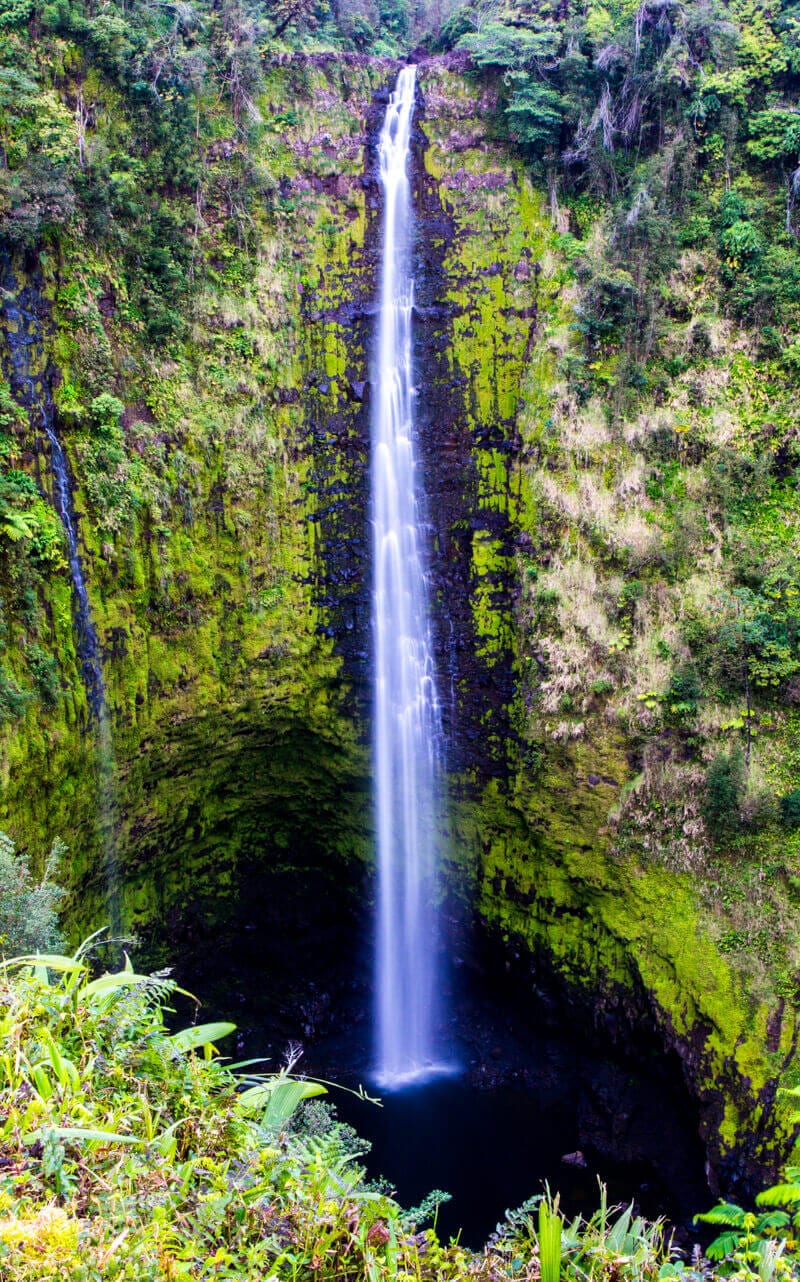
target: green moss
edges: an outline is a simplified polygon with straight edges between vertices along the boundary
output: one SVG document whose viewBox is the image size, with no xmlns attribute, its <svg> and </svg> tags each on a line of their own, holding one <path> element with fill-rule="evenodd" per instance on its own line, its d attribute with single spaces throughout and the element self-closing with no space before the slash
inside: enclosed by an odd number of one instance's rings
<svg viewBox="0 0 800 1282">
<path fill-rule="evenodd" d="M 34 704 L 5 730 L 0 816 L 21 844 L 43 850 L 56 834 L 71 836 L 71 926 L 79 934 L 107 909 L 103 871 L 110 843 L 121 880 L 122 923 L 153 943 L 161 926 L 196 910 L 210 930 L 232 913 L 246 867 L 301 869 L 317 858 L 356 869 L 370 860 L 368 761 L 341 659 L 328 638 L 332 617 L 318 589 L 337 528 L 318 520 L 322 491 L 352 497 L 361 482 L 365 409 L 350 386 L 367 378 L 369 327 L 364 317 L 375 287 L 368 243 L 376 218 L 364 187 L 366 115 L 386 65 L 342 61 L 323 68 L 303 60 L 267 67 L 262 129 L 252 152 L 268 181 L 253 220 L 251 255 L 210 215 L 186 338 L 155 352 L 145 344 L 114 257 L 87 238 L 67 239 L 40 264 L 54 319 L 44 352 L 63 375 L 56 393 L 64 442 L 74 474 L 82 556 L 103 654 L 113 753 L 110 763 L 90 721 L 75 651 L 69 586 L 54 574 L 40 586 L 35 644 L 57 656 L 62 690 L 55 711 Z M 575 279 L 543 197 L 517 160 L 489 138 L 473 85 L 435 61 L 421 67 L 425 171 L 449 233 L 431 247 L 442 260 L 448 315 L 434 330 L 470 449 L 472 472 L 464 484 L 474 662 L 487 681 L 516 663 L 515 739 L 503 742 L 490 707 L 476 710 L 489 759 L 513 766 L 509 787 L 472 778 L 454 780 L 453 855 L 466 894 L 497 934 L 547 957 L 559 974 L 581 989 L 647 1002 L 665 1037 L 680 1043 L 696 1091 L 716 1116 L 722 1150 L 760 1123 L 759 1096 L 786 1068 L 796 1022 L 793 1006 L 776 1026 L 779 995 L 794 993 L 789 944 L 778 967 L 758 973 L 720 945 L 719 905 L 711 902 L 704 868 L 671 869 L 661 851 L 635 845 L 619 819 L 637 803 L 632 781 L 651 709 L 628 690 L 631 663 L 653 663 L 676 629 L 640 623 L 674 588 L 661 575 L 661 544 L 639 563 L 584 499 L 586 476 L 605 495 L 636 462 L 635 432 L 619 429 L 609 408 L 595 405 L 573 447 L 568 430 L 579 409 L 564 371 L 581 358 L 574 345 Z M 114 530 L 95 502 L 84 438 L 87 408 L 102 389 L 125 400 L 125 456 L 137 500 L 124 527 Z M 646 507 L 643 525 L 675 542 L 675 506 L 703 482 L 689 449 L 715 431 L 711 409 L 689 407 L 678 390 L 673 435 L 680 473 L 661 480 L 661 507 Z M 781 379 L 740 352 L 725 395 L 741 408 L 737 431 L 763 431 Z M 736 528 L 769 548 L 789 546 L 797 502 L 788 491 L 739 509 Z M 795 714 L 783 714 L 762 751 L 766 776 L 787 793 L 800 785 Z M 547 644 L 566 639 L 578 651 L 578 681 L 547 707 L 543 687 L 556 664 Z M 549 581 L 571 563 L 595 574 L 585 613 L 547 631 L 575 585 Z M 618 355 L 606 353 L 586 375 L 594 391 L 617 378 Z M 800 837 L 776 829 L 760 839 L 768 857 L 786 840 L 793 861 Z M 644 594 L 625 606 L 621 586 L 635 580 Z M 13 674 L 24 683 L 27 669 L 9 644 Z M 507 584 L 520 569 L 518 600 L 510 610 Z M 652 835 L 671 819 L 652 815 L 645 830 Z M 21 446 L 28 458 L 38 444 L 31 429 Z M 513 552 L 515 534 L 526 538 L 524 559 Z M 219 138 L 231 137 L 230 119 L 219 121 Z"/>
</svg>

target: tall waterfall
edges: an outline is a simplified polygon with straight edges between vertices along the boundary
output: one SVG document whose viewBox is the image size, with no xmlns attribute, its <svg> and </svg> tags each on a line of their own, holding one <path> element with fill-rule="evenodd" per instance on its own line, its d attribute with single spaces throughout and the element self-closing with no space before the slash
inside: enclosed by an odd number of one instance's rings
<svg viewBox="0 0 800 1282">
<path fill-rule="evenodd" d="M 411 257 L 412 205 L 407 171 L 415 90 L 415 68 L 402 69 L 388 106 L 379 144 L 380 175 L 384 199 L 381 292 L 372 417 L 372 464 L 374 692 L 374 756 L 378 857 L 377 999 L 377 1077 L 384 1088 L 395 1088 L 438 1072 L 436 1041 L 438 966 L 436 886 L 441 779 L 441 729 L 430 630 L 418 477 L 414 457 L 414 396 L 411 335 L 414 288 Z"/>
</svg>

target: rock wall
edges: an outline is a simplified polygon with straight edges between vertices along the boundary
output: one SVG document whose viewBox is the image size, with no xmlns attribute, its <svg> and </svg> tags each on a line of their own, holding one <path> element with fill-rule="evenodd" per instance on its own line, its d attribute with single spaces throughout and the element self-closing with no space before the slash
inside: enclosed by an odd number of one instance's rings
<svg viewBox="0 0 800 1282">
<path fill-rule="evenodd" d="M 309 923 L 309 903 L 330 897 L 330 919 L 360 910 L 370 858 L 369 760 L 364 733 L 369 625 L 367 503 L 370 349 L 379 227 L 374 142 L 395 66 L 346 54 L 280 58 L 265 69 L 264 124 L 252 160 L 263 175 L 264 197 L 246 253 L 209 216 L 210 266 L 195 290 L 189 335 L 156 352 L 145 348 L 112 260 L 83 238 L 13 267 L 18 280 L 39 290 L 46 370 L 74 480 L 82 556 L 101 648 L 113 739 L 113 806 L 98 805 L 103 773 L 73 640 L 69 582 L 64 567 L 44 578 L 33 622 L 11 621 L 21 655 L 31 635 L 58 660 L 60 688 L 55 708 L 35 703 L 3 730 L 2 820 L 18 842 L 39 853 L 56 834 L 69 840 L 70 928 L 76 936 L 95 926 L 107 907 L 106 868 L 118 870 L 122 920 L 155 956 L 181 943 L 200 951 L 220 930 L 276 929 L 289 882 L 306 887 L 291 923 Z M 697 880 L 614 849 L 609 818 L 633 772 L 630 743 L 620 725 L 598 714 L 575 740 L 542 733 L 526 665 L 534 662 L 524 624 L 525 576 L 546 546 L 546 524 L 528 469 L 557 394 L 549 328 L 566 306 L 567 276 L 544 196 L 494 134 L 495 90 L 451 60 L 423 63 L 414 142 L 419 272 L 416 331 L 420 427 L 432 539 L 437 652 L 449 740 L 453 805 L 452 880 L 538 1004 L 543 986 L 562 995 L 567 1018 L 593 1018 L 600 1037 L 639 1021 L 680 1052 L 688 1083 L 700 1102 L 711 1162 L 749 1173 L 773 1161 L 781 1133 L 774 1116 L 775 1088 L 795 1050 L 794 1010 L 769 986 L 758 988 L 716 944 Z M 110 390 L 125 403 L 114 458 L 99 453 L 96 399 Z M 52 494 L 46 448 L 33 418 L 21 443 L 21 464 Z"/>
</svg>

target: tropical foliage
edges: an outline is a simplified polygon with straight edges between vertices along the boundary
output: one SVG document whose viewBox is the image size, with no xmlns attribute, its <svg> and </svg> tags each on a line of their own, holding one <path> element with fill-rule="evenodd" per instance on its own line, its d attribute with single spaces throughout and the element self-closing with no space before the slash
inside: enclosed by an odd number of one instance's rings
<svg viewBox="0 0 800 1282">
<path fill-rule="evenodd" d="M 442 1280 L 463 1278 L 595 1282 L 613 1277 L 630 1282 L 702 1275 L 676 1257 L 663 1223 L 647 1223 L 630 1208 L 609 1208 L 602 1185 L 598 1210 L 588 1219 L 565 1219 L 557 1198 L 541 1193 L 507 1216 L 483 1252 L 440 1243 L 433 1229 L 419 1230 L 419 1220 L 431 1207 L 409 1213 L 366 1177 L 360 1160 L 368 1147 L 323 1104 L 306 1100 L 326 1093 L 324 1085 L 298 1077 L 294 1062 L 271 1074 L 257 1071 L 255 1063 L 231 1065 L 216 1048 L 234 1035 L 235 1025 L 195 1023 L 172 1033 L 167 1022 L 177 985 L 165 974 L 140 975 L 130 965 L 101 974 L 93 960 L 104 944 L 94 936 L 72 955 L 36 953 L 4 963 L 0 986 L 0 1274 L 8 1282 L 42 1282 L 57 1277 L 69 1282 L 171 1282 L 179 1278 L 259 1282 L 265 1279 Z M 711 1251 L 725 1275 L 755 1276 L 765 1260 L 786 1272 L 790 1257 L 786 1240 L 771 1236 L 768 1247 L 752 1245 L 765 1225 L 776 1231 L 791 1222 L 783 1212 L 749 1219 Z M 798 1201 L 796 1188 L 771 1190 L 772 1205 Z M 729 1206 L 707 1217 L 720 1224 Z"/>
<path fill-rule="evenodd" d="M 409 1213 L 366 1178 L 360 1160 L 366 1149 L 330 1109 L 302 1102 L 325 1093 L 325 1086 L 296 1076 L 293 1062 L 277 1073 L 256 1073 L 254 1064 L 228 1065 L 216 1047 L 235 1033 L 232 1023 L 195 1024 L 171 1033 L 166 1022 L 176 987 L 166 974 L 142 976 L 131 968 L 97 974 L 91 959 L 103 945 L 94 937 L 70 956 L 39 953 L 4 964 L 0 995 L 0 1273 L 9 1282 L 128 1280 L 217 1279 L 378 1279 L 535 1278 L 556 1282 L 561 1275 L 585 1282 L 614 1275 L 635 1281 L 654 1278 L 671 1255 L 662 1224 L 647 1224 L 630 1209 L 615 1213 L 604 1202 L 591 1220 L 565 1222 L 556 1201 L 539 1195 L 505 1220 L 485 1252 L 472 1253 L 417 1227 L 429 1207 Z"/>
<path fill-rule="evenodd" d="M 465 1252 L 441 1252 L 432 1238 L 410 1232 L 393 1200 L 366 1182 L 352 1134 L 329 1116 L 312 1115 L 307 1126 L 297 1119 L 298 1105 L 326 1088 L 294 1077 L 290 1069 L 264 1076 L 245 1066 L 236 1074 L 217 1053 L 214 1045 L 233 1034 L 233 1024 L 192 1025 L 172 1034 L 164 1019 L 176 985 L 165 975 L 141 976 L 130 967 L 92 977 L 93 939 L 73 955 L 39 954 L 4 965 L 0 1010 L 0 1271 L 9 1282 L 44 1280 L 218 1278 L 368 1278 L 410 1272 L 418 1278 L 458 1276 Z"/>
</svg>

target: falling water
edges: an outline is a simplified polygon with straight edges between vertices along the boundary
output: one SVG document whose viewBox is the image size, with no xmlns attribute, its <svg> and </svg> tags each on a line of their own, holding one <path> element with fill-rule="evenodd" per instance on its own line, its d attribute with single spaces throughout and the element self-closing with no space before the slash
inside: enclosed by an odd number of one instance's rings
<svg viewBox="0 0 800 1282">
<path fill-rule="evenodd" d="M 375 715 L 374 744 L 378 854 L 377 1005 L 377 1076 L 383 1087 L 396 1088 L 442 1070 L 436 1047 L 438 969 L 436 871 L 439 823 L 441 729 L 430 633 L 423 537 L 416 486 L 411 330 L 414 293 L 411 259 L 412 207 L 407 170 L 415 89 L 415 68 L 403 68 L 388 106 L 379 145 L 380 175 L 384 198 L 382 277 L 372 422 L 372 499 L 374 578 Z"/>
<path fill-rule="evenodd" d="M 110 719 L 103 677 L 100 648 L 79 552 L 78 534 L 67 458 L 55 426 L 55 413 L 50 383 L 46 373 L 38 376 L 34 372 L 36 366 L 42 367 L 44 347 L 39 319 L 35 309 L 35 296 L 25 302 L 25 296 L 34 293 L 30 288 L 20 289 L 8 254 L 0 255 L 0 314 L 5 345 L 5 365 L 12 394 L 44 432 L 49 444 L 53 481 L 53 502 L 64 530 L 73 597 L 73 616 L 77 651 L 95 735 L 95 756 L 99 809 L 98 820 L 104 856 L 107 904 L 112 934 L 119 935 L 119 875 L 117 853 L 113 835 L 115 810 L 114 761 Z"/>
</svg>

